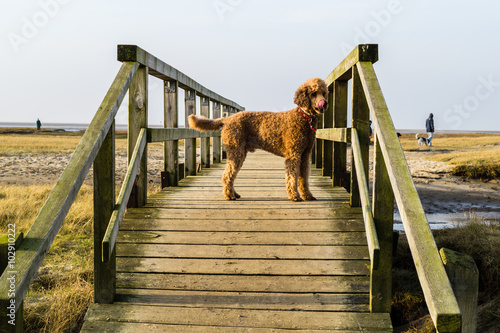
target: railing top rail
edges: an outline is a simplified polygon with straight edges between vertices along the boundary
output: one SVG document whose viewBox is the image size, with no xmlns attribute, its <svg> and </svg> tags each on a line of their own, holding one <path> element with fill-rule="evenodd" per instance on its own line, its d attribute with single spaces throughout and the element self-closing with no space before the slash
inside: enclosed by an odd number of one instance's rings
<svg viewBox="0 0 500 333">
<path fill-rule="evenodd" d="M 163 80 L 177 80 L 180 88 L 195 90 L 198 95 L 209 98 L 214 101 L 219 102 L 222 104 L 236 108 L 238 110 L 245 110 L 245 108 L 234 102 L 221 96 L 218 94 L 206 88 L 180 71 L 162 61 L 136 45 L 118 45 L 118 60 L 123 62 L 127 61 L 136 62 L 149 68 L 149 74 Z"/>
<path fill-rule="evenodd" d="M 352 67 L 356 65 L 356 63 L 361 62 L 369 62 L 374 63 L 378 61 L 378 44 L 363 44 L 355 47 L 347 57 L 329 74 L 325 80 L 327 86 L 331 87 L 336 80 L 349 80 L 352 76 Z"/>
</svg>

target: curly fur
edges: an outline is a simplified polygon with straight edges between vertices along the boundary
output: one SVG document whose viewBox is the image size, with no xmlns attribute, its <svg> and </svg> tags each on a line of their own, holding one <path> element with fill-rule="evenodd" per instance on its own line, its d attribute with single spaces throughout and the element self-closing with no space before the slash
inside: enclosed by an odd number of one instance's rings
<svg viewBox="0 0 500 333">
<path fill-rule="evenodd" d="M 315 133 L 310 126 L 317 127 L 317 116 L 324 112 L 328 98 L 328 90 L 324 81 L 318 78 L 314 78 L 307 81 L 299 87 L 295 93 L 294 103 L 310 116 L 311 122 L 299 112 L 299 108 L 275 113 L 271 112 L 259 112 L 243 111 L 226 118 L 211 120 L 200 116 L 190 115 L 188 119 L 189 127 L 202 131 L 213 131 L 221 129 L 221 135 L 227 154 L 227 166 L 222 178 L 224 190 L 224 195 L 227 200 L 234 200 L 241 197 L 234 191 L 234 181 L 238 172 L 241 168 L 248 152 L 252 152 L 256 149 L 262 149 L 285 158 L 286 188 L 290 200 L 294 201 L 309 200 L 316 200 L 309 189 L 310 158 L 315 138 Z M 324 103 L 323 110 L 318 107 L 320 101 Z"/>
</svg>

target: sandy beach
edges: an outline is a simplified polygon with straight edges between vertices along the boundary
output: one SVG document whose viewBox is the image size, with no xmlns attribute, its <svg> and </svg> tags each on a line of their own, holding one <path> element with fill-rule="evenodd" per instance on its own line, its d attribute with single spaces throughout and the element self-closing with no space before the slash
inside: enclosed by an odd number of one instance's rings
<svg viewBox="0 0 500 333">
<path fill-rule="evenodd" d="M 430 222 L 443 222 L 467 217 L 471 212 L 493 220 L 500 220 L 500 185 L 498 181 L 483 182 L 463 179 L 459 177 L 452 176 L 448 173 L 452 166 L 443 162 L 430 161 L 425 159 L 434 153 L 431 151 L 413 151 L 405 153 L 409 167 L 426 213 Z M 0 185 L 13 184 L 23 185 L 42 184 L 55 184 L 71 157 L 70 153 L 58 153 L 54 154 L 26 154 L 15 156 L 1 156 L 0 161 Z M 148 181 L 150 187 L 159 186 L 163 160 L 163 153 L 161 147 L 157 146 L 148 150 Z M 126 149 L 116 149 L 116 165 L 117 183 L 120 185 L 126 170 Z M 92 185 L 92 169 L 84 182 Z M 181 160 L 183 157 L 182 146 L 180 150 Z M 396 224 L 398 219 L 396 213 Z"/>
</svg>

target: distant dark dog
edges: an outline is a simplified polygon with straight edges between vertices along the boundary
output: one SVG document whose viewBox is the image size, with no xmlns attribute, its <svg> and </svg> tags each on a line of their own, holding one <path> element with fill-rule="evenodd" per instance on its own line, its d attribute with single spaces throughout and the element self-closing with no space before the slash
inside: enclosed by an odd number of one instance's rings
<svg viewBox="0 0 500 333">
<path fill-rule="evenodd" d="M 224 195 L 227 200 L 235 200 L 241 196 L 234 191 L 234 180 L 244 161 L 248 152 L 252 152 L 256 149 L 261 149 L 285 158 L 286 188 L 290 201 L 316 200 L 309 189 L 310 158 L 315 139 L 315 133 L 318 122 L 318 116 L 327 109 L 328 90 L 324 81 L 318 78 L 314 78 L 307 81 L 298 88 L 294 97 L 294 103 L 298 106 L 292 110 L 279 112 L 239 112 L 227 118 L 212 120 L 199 116 L 189 115 L 189 127 L 202 131 L 212 131 L 221 130 L 221 134 L 227 154 L 227 165 L 222 179 L 224 190 Z"/>
<path fill-rule="evenodd" d="M 418 146 L 422 146 L 424 145 L 429 146 L 429 142 L 428 138 L 426 138 L 418 135 L 421 135 L 418 133 L 416 134 L 417 144 Z"/>
</svg>

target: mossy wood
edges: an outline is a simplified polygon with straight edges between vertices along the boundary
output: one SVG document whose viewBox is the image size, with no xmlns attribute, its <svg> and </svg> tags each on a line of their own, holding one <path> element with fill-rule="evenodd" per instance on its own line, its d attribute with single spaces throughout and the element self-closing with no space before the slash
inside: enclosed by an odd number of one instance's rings
<svg viewBox="0 0 500 333">
<path fill-rule="evenodd" d="M 351 132 L 352 146 L 352 154 L 354 162 L 353 164 L 356 170 L 357 181 L 359 188 L 359 197 L 364 219 L 365 227 L 371 262 L 371 269 L 376 270 L 378 269 L 380 257 L 380 248 L 377 234 L 374 222 L 367 181 L 367 175 L 365 172 L 365 163 L 362 158 L 361 147 L 356 128 L 352 128 Z"/>
<path fill-rule="evenodd" d="M 202 167 L 207 168 L 209 168 L 211 163 L 210 160 L 210 137 L 206 137 L 201 139 L 201 163 Z M 205 117 L 208 118 L 210 117 L 210 107 L 209 103 L 210 103 L 209 99 L 206 97 L 201 97 L 200 100 L 200 114 Z"/>
<path fill-rule="evenodd" d="M 28 290 L 29 286 L 35 277 L 42 262 L 61 226 L 88 172 L 94 161 L 103 141 L 111 127 L 119 107 L 128 90 L 131 81 L 139 66 L 137 63 L 124 62 L 121 67 L 90 125 L 81 140 L 68 164 L 27 234 L 16 254 L 16 270 L 17 270 L 15 303 L 17 309 L 22 302 Z M 0 280 L 0 296 L 3 309 L 9 301 L 8 292 L 10 285 L 4 273 Z"/>
<path fill-rule="evenodd" d="M 138 172 L 147 141 L 146 130 L 144 127 L 140 132 L 124 178 L 122 187 L 119 194 L 107 227 L 104 237 L 101 242 L 102 246 L 102 261 L 107 262 L 113 259 L 112 254 L 114 251 L 116 239 L 122 219 L 123 218 L 136 176 Z"/>
<path fill-rule="evenodd" d="M 157 142 L 177 140 L 184 139 L 207 138 L 212 137 L 220 137 L 220 132 L 200 132 L 193 129 L 181 128 L 166 128 L 162 129 L 158 128 L 148 128 L 147 131 L 148 142 Z"/>
<path fill-rule="evenodd" d="M 136 45 L 118 45 L 118 60 L 124 62 L 137 62 L 142 65 L 148 67 L 150 75 L 152 75 L 162 80 L 167 81 L 174 80 L 178 82 L 179 87 L 186 90 L 195 90 L 199 96 L 207 97 L 211 100 L 233 107 L 238 110 L 244 110 L 244 108 L 235 102 L 223 97 L 216 93 L 208 89 L 189 77 L 183 73 L 162 61 Z"/>
<path fill-rule="evenodd" d="M 164 128 L 178 128 L 178 85 L 177 81 L 164 81 Z M 164 170 L 167 174 L 169 186 L 177 186 L 179 178 L 178 169 L 179 171 L 179 145 L 178 140 L 170 140 L 168 141 L 164 141 Z"/>
<path fill-rule="evenodd" d="M 358 62 L 356 65 L 373 121 L 375 132 L 379 141 L 381 150 L 387 169 L 397 205 L 400 213 L 418 275 L 430 313 L 437 330 L 441 332 L 459 332 L 461 325 L 461 315 L 453 292 L 442 263 L 424 211 L 410 173 L 403 151 L 400 144 L 371 62 Z"/>
<path fill-rule="evenodd" d="M 196 139 L 192 138 L 190 139 L 185 139 L 184 143 L 185 157 L 184 156 L 185 162 L 184 166 L 185 168 L 185 176 L 192 176 L 196 175 L 196 168 L 197 170 L 196 161 Z M 185 90 L 185 124 L 188 124 L 188 116 L 196 114 L 196 98 L 194 90 Z"/>
</svg>

